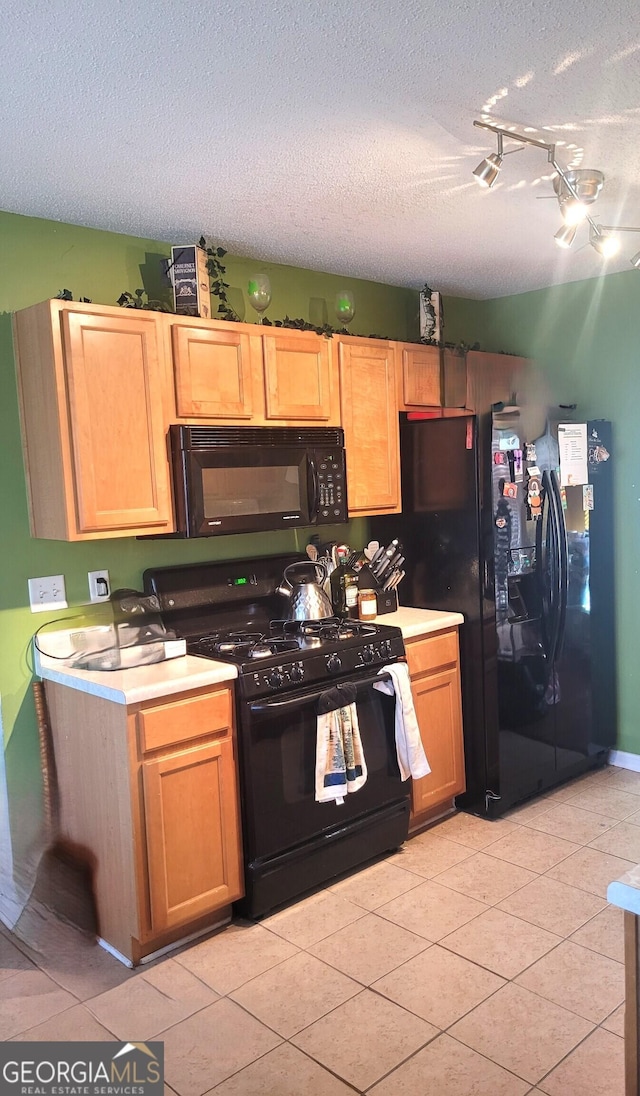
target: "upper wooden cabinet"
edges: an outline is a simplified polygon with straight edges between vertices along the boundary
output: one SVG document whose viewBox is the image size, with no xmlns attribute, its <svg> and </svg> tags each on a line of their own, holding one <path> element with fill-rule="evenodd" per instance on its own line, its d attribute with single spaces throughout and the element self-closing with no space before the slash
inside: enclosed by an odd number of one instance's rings
<svg viewBox="0 0 640 1096">
<path fill-rule="evenodd" d="M 169 467 L 165 441 L 162 369 L 157 315 L 51 300 L 16 313 L 14 321 L 19 391 L 32 535 L 66 541 L 172 531 Z"/>
<path fill-rule="evenodd" d="M 399 409 L 408 411 L 421 407 L 438 407 L 442 405 L 442 350 L 437 346 L 397 343 L 396 348 L 398 368 L 399 392 Z"/>
<path fill-rule="evenodd" d="M 250 420 L 254 413 L 254 404 L 252 354 L 260 353 L 260 345 L 255 349 L 251 336 L 237 325 L 228 323 L 214 327 L 210 324 L 172 321 L 170 325 L 172 358 L 174 371 L 177 416 L 187 418 Z"/>
<path fill-rule="evenodd" d="M 265 372 L 266 420 L 273 421 L 339 423 L 339 417 L 332 420 L 332 380 L 332 369 L 331 340 L 313 333 L 283 330 L 271 331 L 262 334 Z"/>
<path fill-rule="evenodd" d="M 340 369 L 340 397 L 347 461 L 347 486 L 349 513 L 354 516 L 371 514 L 399 512 L 401 507 L 399 445 L 399 428 L 395 368 L 395 345 L 390 342 L 343 336 L 338 338 Z"/>
<path fill-rule="evenodd" d="M 254 424 L 313 424 L 340 425 L 337 372 L 331 341 L 314 333 L 254 325 L 172 317 L 165 317 L 170 343 L 167 354 L 174 364 L 176 417 L 217 422 L 235 421 Z"/>
<path fill-rule="evenodd" d="M 467 356 L 466 406 L 472 411 L 479 412 L 489 410 L 493 404 L 500 402 L 507 404 L 518 401 L 524 381 L 525 373 L 530 370 L 531 363 L 526 359 L 506 354 L 491 353 L 480 351 L 468 351 Z"/>
</svg>

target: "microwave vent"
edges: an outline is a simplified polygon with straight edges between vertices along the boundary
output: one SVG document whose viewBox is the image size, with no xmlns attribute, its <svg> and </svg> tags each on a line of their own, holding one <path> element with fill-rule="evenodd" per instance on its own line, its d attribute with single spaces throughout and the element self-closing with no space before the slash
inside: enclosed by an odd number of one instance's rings
<svg viewBox="0 0 640 1096">
<path fill-rule="evenodd" d="M 328 446 L 344 448 L 344 434 L 342 428 L 332 427 L 252 427 L 246 426 L 234 427 L 218 426 L 206 427 L 181 425 L 170 429 L 179 433 L 180 447 L 192 450 L 208 449 L 218 446 L 244 446 L 248 445 L 321 447 Z"/>
</svg>

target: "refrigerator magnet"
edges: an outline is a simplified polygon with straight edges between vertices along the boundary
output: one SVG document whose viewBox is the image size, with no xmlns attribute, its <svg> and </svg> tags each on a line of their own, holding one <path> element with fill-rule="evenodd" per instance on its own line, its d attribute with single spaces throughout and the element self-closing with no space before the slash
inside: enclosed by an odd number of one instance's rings
<svg viewBox="0 0 640 1096">
<path fill-rule="evenodd" d="M 503 481 L 502 493 L 504 497 L 513 499 L 517 498 L 518 492 L 518 484 L 514 482 L 509 482 Z"/>
<path fill-rule="evenodd" d="M 514 451 L 513 458 L 513 466 L 514 478 L 516 483 L 523 481 L 523 455 L 522 450 L 518 449 Z"/>
<path fill-rule="evenodd" d="M 586 511 L 594 509 L 594 499 L 593 484 L 585 484 L 583 487 L 583 509 Z"/>
<path fill-rule="evenodd" d="M 537 475 L 530 475 L 527 484 L 527 503 L 532 519 L 538 519 L 541 515 L 541 505 L 542 501 L 541 494 L 541 479 L 539 474 Z"/>
<path fill-rule="evenodd" d="M 537 459 L 535 444 L 533 443 L 526 443 L 525 451 L 527 463 L 535 463 Z"/>
</svg>

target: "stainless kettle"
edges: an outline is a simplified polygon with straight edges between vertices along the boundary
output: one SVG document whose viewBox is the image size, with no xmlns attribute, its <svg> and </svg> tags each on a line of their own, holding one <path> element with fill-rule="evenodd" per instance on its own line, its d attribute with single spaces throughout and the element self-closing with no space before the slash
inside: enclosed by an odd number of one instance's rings
<svg viewBox="0 0 640 1096">
<path fill-rule="evenodd" d="M 277 592 L 291 599 L 288 620 L 317 620 L 334 616 L 331 600 L 321 587 L 327 576 L 327 568 L 319 562 L 302 561 L 285 567 L 282 584 L 277 588 Z M 316 581 L 310 580 L 309 576 L 311 570 L 315 573 Z"/>
</svg>

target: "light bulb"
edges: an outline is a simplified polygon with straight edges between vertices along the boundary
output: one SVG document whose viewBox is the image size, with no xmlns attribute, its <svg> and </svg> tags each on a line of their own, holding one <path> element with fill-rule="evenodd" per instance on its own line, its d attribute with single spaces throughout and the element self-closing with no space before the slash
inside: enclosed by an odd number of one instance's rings
<svg viewBox="0 0 640 1096">
<path fill-rule="evenodd" d="M 594 235 L 590 242 L 594 248 L 603 258 L 607 259 L 612 257 L 619 251 L 620 243 L 616 237 L 606 234 L 599 233 Z"/>
<path fill-rule="evenodd" d="M 560 204 L 561 212 L 566 225 L 576 225 L 582 222 L 585 218 L 587 214 L 587 207 L 581 202 L 577 201 L 571 197 L 560 198 Z"/>
</svg>

